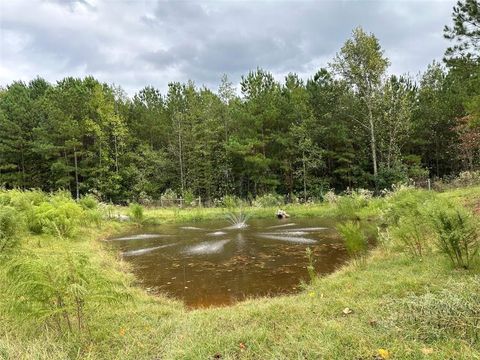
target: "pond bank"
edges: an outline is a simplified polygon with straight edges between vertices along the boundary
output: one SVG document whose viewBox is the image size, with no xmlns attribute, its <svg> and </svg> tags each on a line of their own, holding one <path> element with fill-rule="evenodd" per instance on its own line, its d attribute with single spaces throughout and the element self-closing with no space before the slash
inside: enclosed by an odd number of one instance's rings
<svg viewBox="0 0 480 360">
<path fill-rule="evenodd" d="M 50 235 L 28 236 L 23 239 L 21 251 L 31 253 L 50 262 L 53 254 L 67 252 L 85 254 L 95 271 L 108 281 L 109 287 L 122 290 L 123 297 L 120 303 L 94 302 L 88 307 L 85 321 L 88 325 L 88 332 L 59 334 L 47 328 L 37 319 L 25 319 L 21 321 L 7 309 L 9 289 L 1 281 L 0 289 L 5 296 L 0 299 L 0 359 L 213 359 L 294 359 L 298 358 L 369 359 L 386 355 L 392 359 L 476 359 L 480 357 L 477 324 L 480 287 L 479 271 L 477 267 L 467 270 L 455 270 L 443 255 L 434 251 L 420 260 L 390 245 L 380 246 L 371 252 L 365 262 L 359 265 L 349 264 L 331 275 L 317 279 L 300 294 L 270 298 L 253 299 L 225 308 L 187 310 L 182 303 L 162 296 L 152 297 L 135 286 L 135 280 L 128 272 L 130 266 L 110 252 L 105 251 L 104 244 L 97 241 L 129 228 L 129 224 L 107 223 L 98 228 L 86 228 L 73 240 L 59 240 Z M 480 198 L 480 188 L 471 188 L 448 192 L 438 195 L 467 204 Z M 290 215 L 295 216 L 295 212 L 289 209 Z M 4 275 L 0 265 L 0 277 Z M 371 207 L 380 211 L 376 204 Z"/>
</svg>

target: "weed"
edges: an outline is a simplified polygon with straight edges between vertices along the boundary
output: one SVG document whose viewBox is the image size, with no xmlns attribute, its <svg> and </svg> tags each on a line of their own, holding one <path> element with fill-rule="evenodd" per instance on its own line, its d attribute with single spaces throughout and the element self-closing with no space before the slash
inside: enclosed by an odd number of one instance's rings
<svg viewBox="0 0 480 360">
<path fill-rule="evenodd" d="M 96 198 L 92 195 L 87 195 L 83 197 L 79 200 L 79 202 L 80 206 L 85 210 L 94 210 L 98 208 L 98 202 Z"/>
<path fill-rule="evenodd" d="M 129 209 L 129 213 L 131 220 L 137 223 L 142 223 L 144 219 L 144 207 L 138 204 L 130 204 Z"/>
<path fill-rule="evenodd" d="M 0 255 L 4 253 L 14 247 L 16 243 L 18 233 L 21 227 L 22 220 L 20 215 L 13 207 L 7 206 L 0 206 Z"/>
<path fill-rule="evenodd" d="M 470 267 L 478 254 L 480 244 L 479 237 L 476 227 L 476 222 L 471 214 L 465 209 L 453 206 L 449 207 L 445 206 L 438 210 L 432 215 L 435 226 L 435 230 L 437 237 L 437 246 L 443 253 L 447 254 L 454 266 L 466 269 Z"/>
<path fill-rule="evenodd" d="M 285 204 L 283 197 L 280 195 L 272 193 L 268 193 L 270 194 L 265 194 L 261 196 L 257 196 L 253 203 L 253 206 L 258 207 L 271 207 L 280 206 Z"/>
<path fill-rule="evenodd" d="M 363 258 L 366 253 L 368 244 L 367 239 L 365 235 L 361 229 L 358 222 L 349 221 L 345 223 L 337 225 L 337 229 L 342 237 L 347 251 L 349 255 L 353 258 L 356 263 L 361 262 Z"/>
<path fill-rule="evenodd" d="M 117 302 L 122 298 L 121 294 L 114 291 L 112 285 L 97 273 L 85 254 L 75 254 L 67 253 L 51 254 L 45 257 L 32 254 L 26 254 L 13 260 L 7 265 L 8 293 L 9 308 L 12 315 L 27 319 L 32 319 L 43 324 L 49 328 L 57 330 L 60 335 L 65 332 L 74 333 L 81 333 L 87 330 L 88 310 L 99 301 Z"/>
</svg>

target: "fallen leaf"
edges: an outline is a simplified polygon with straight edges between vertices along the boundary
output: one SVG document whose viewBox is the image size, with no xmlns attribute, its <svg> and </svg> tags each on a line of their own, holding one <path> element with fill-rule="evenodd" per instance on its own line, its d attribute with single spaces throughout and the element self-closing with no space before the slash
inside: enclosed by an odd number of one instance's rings
<svg viewBox="0 0 480 360">
<path fill-rule="evenodd" d="M 246 350 L 246 345 L 244 343 L 240 343 L 239 346 L 242 351 L 245 350 Z"/>
<path fill-rule="evenodd" d="M 345 309 L 344 308 L 342 312 L 344 315 L 348 315 L 353 313 L 353 310 L 347 307 Z"/>
<path fill-rule="evenodd" d="M 390 358 L 390 354 L 388 350 L 381 348 L 377 350 L 377 357 L 380 359 L 385 360 Z"/>
<path fill-rule="evenodd" d="M 425 355 L 429 355 L 433 353 L 434 352 L 433 348 L 422 348 L 421 352 Z"/>
</svg>

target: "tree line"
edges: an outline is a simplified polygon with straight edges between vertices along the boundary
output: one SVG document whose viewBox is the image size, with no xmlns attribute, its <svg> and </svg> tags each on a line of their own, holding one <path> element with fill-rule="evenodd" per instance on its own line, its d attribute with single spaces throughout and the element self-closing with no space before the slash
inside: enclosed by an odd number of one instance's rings
<svg viewBox="0 0 480 360">
<path fill-rule="evenodd" d="M 37 188 L 47 191 L 67 188 L 76 198 L 91 192 L 106 201 L 123 202 L 158 198 L 169 188 L 181 196 L 200 196 L 209 201 L 229 194 L 250 199 L 269 192 L 302 199 L 317 198 L 330 189 L 341 190 L 360 187 L 380 190 L 399 182 L 452 175 L 461 171 L 478 169 L 480 162 L 480 66 L 478 58 L 479 11 L 477 1 L 467 0 L 458 4 L 453 11 L 454 27 L 445 27 L 445 36 L 456 41 L 457 46 L 447 49 L 444 64 L 434 62 L 418 77 L 387 75 L 390 63 L 375 36 L 357 27 L 330 64 L 305 81 L 291 72 L 281 83 L 269 72 L 259 68 L 241 77 L 239 91 L 224 75 L 217 90 L 196 86 L 193 82 L 169 84 L 166 94 L 148 85 L 129 99 L 121 88 L 102 83 L 92 77 L 78 78 L 69 77 L 52 84 L 39 77 L 27 83 L 18 81 L 0 89 L 0 186 L 7 188 Z"/>
</svg>

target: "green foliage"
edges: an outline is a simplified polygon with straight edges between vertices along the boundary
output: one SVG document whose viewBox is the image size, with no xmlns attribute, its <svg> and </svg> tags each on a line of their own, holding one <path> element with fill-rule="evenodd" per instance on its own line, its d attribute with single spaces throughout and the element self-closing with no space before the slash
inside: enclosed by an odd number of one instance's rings
<svg viewBox="0 0 480 360">
<path fill-rule="evenodd" d="M 356 262 L 360 262 L 364 257 L 367 251 L 368 243 L 367 239 L 361 228 L 359 222 L 349 221 L 345 223 L 337 225 L 337 230 L 341 235 L 348 253 Z"/>
<path fill-rule="evenodd" d="M 116 291 L 114 285 L 102 277 L 97 268 L 92 265 L 85 254 L 68 253 L 50 254 L 42 256 L 31 254 L 25 254 L 10 261 L 7 265 L 8 292 L 4 295 L 9 306 L 9 311 L 12 315 L 24 320 L 32 320 L 49 328 L 58 331 L 59 336 L 68 333 L 85 333 L 88 329 L 89 322 L 94 320 L 90 314 L 100 302 L 114 303 L 122 300 L 122 294 Z"/>
<path fill-rule="evenodd" d="M 161 196 L 163 206 L 177 206 L 176 201 L 178 197 L 175 191 L 171 189 L 167 189 Z"/>
<path fill-rule="evenodd" d="M 98 201 L 94 196 L 89 194 L 90 195 L 83 196 L 79 201 L 80 206 L 85 210 L 94 210 L 98 208 Z"/>
<path fill-rule="evenodd" d="M 280 195 L 272 193 L 268 193 L 261 196 L 259 196 L 254 200 L 253 205 L 253 206 L 258 207 L 270 207 L 281 206 L 285 204 L 283 197 Z"/>
<path fill-rule="evenodd" d="M 360 190 L 349 192 L 351 193 L 341 196 L 337 197 L 334 201 L 336 208 L 337 216 L 342 219 L 359 220 L 359 211 L 364 208 L 368 206 L 369 201 L 372 197 L 372 193 L 370 191 L 362 189 L 358 189 Z"/>
<path fill-rule="evenodd" d="M 2 255 L 15 246 L 18 234 L 21 230 L 23 224 L 23 220 L 20 215 L 13 207 L 0 205 L 0 256 Z"/>
<path fill-rule="evenodd" d="M 35 208 L 35 216 L 36 222 L 41 225 L 42 231 L 49 234 L 58 236 L 61 238 L 72 238 L 77 232 L 80 224 L 83 222 L 85 214 L 81 207 L 72 200 L 62 196 L 56 198 L 54 197 L 48 202 L 43 203 Z"/>
<path fill-rule="evenodd" d="M 49 195 L 47 195 L 37 190 L 31 191 L 12 190 L 0 192 L 2 202 L 10 204 L 8 207 L 16 211 L 16 221 L 20 227 L 25 226 L 28 231 L 34 234 L 46 233 L 64 238 L 71 238 L 75 236 L 80 226 L 90 224 L 100 224 L 102 216 L 101 211 L 97 209 L 97 202 L 90 199 L 76 203 L 67 192 L 59 192 Z"/>
<path fill-rule="evenodd" d="M 421 221 L 424 221 L 424 214 L 422 210 L 425 208 L 428 203 L 434 200 L 435 194 L 431 192 L 405 187 L 401 187 L 388 195 L 385 206 L 382 213 L 382 218 L 384 223 L 391 226 L 396 226 L 402 218 L 417 218 Z"/>
<path fill-rule="evenodd" d="M 417 190 L 406 187 L 401 187 L 387 196 L 386 203 L 382 212 L 383 227 L 389 227 L 394 241 L 398 242 L 402 249 L 414 256 L 423 257 L 427 251 L 431 249 L 434 224 L 432 225 L 431 214 L 437 211 L 444 206 L 443 202 L 439 200 L 435 193 L 422 190 Z"/>
<path fill-rule="evenodd" d="M 466 269 L 470 267 L 477 258 L 480 246 L 480 239 L 478 231 L 478 222 L 469 211 L 462 207 L 447 204 L 434 212 L 432 215 L 435 226 L 435 230 L 437 237 L 437 245 L 440 250 L 448 256 L 454 266 Z"/>
<path fill-rule="evenodd" d="M 185 206 L 189 207 L 197 205 L 196 202 L 197 199 L 194 194 L 191 190 L 185 190 L 183 196 Z"/>
<path fill-rule="evenodd" d="M 431 230 L 428 221 L 425 217 L 420 217 L 409 216 L 402 218 L 398 221 L 397 225 L 392 228 L 392 235 L 395 239 L 400 241 L 404 248 L 410 253 L 415 256 L 423 256 L 428 248 L 428 241 Z"/>
<path fill-rule="evenodd" d="M 244 203 L 240 198 L 234 195 L 224 195 L 217 203 L 216 201 L 216 205 L 224 208 L 231 209 L 241 207 L 245 204 Z"/>
<path fill-rule="evenodd" d="M 165 94 L 148 85 L 129 99 L 121 88 L 101 83 L 92 77 L 79 78 L 67 77 L 52 85 L 40 77 L 28 83 L 14 82 L 0 90 L 0 187 L 11 189 L 41 189 L 46 193 L 68 188 L 84 209 L 93 210 L 93 201 L 86 194 L 95 194 L 99 201 L 118 204 L 137 202 L 145 205 L 154 204 L 160 199 L 165 206 L 177 206 L 180 193 L 189 207 L 198 196 L 208 204 L 227 195 L 250 200 L 256 196 L 259 206 L 278 206 L 295 194 L 304 202 L 322 198 L 327 188 L 340 193 L 350 188 L 387 189 L 397 182 L 417 182 L 478 169 L 478 115 L 480 107 L 480 63 L 472 58 L 474 48 L 447 68 L 434 62 L 416 83 L 408 76 L 385 76 L 389 63 L 376 36 L 356 27 L 327 69 L 321 68 L 304 82 L 298 74 L 289 74 L 279 82 L 271 72 L 258 68 L 241 77 L 241 96 L 236 94 L 234 85 L 224 76 L 218 92 L 196 85 L 191 81 L 170 83 Z M 454 10 L 454 24 L 446 30 L 447 36 L 473 47 L 478 24 L 477 3 L 473 0 L 464 0 Z M 13 198 L 0 191 L 0 204 L 13 206 L 20 211 L 30 207 L 27 223 L 32 231 L 41 232 L 41 224 L 36 223 L 33 208 L 43 201 L 40 191 Z M 355 218 L 355 203 L 344 206 L 348 218 Z"/>
<path fill-rule="evenodd" d="M 480 43 L 479 39 L 480 33 L 480 6 L 477 0 L 461 0 L 454 6 L 452 15 L 453 21 L 453 26 L 445 26 L 444 31 L 445 38 L 455 42 L 455 45 L 447 49 L 445 54 L 447 59 L 450 63 L 454 63 L 457 58 L 478 59 L 480 48 Z"/>
<path fill-rule="evenodd" d="M 134 204 L 130 204 L 129 209 L 129 215 L 132 221 L 136 222 L 137 223 L 142 223 L 145 217 L 144 216 L 144 209 L 141 205 L 133 203 Z"/>
</svg>

